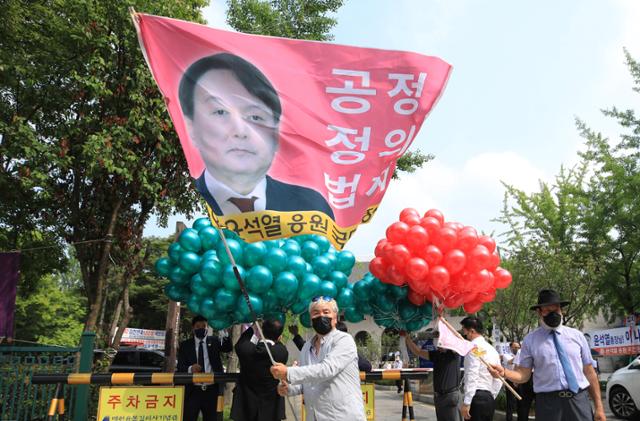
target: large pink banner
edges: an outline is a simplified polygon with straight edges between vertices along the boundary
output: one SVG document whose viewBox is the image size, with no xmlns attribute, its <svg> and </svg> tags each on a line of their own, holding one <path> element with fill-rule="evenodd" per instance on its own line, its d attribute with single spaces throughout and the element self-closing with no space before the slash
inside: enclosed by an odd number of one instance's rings
<svg viewBox="0 0 640 421">
<path fill-rule="evenodd" d="M 359 223 L 370 220 L 388 187 L 397 159 L 405 153 L 445 86 L 451 66 L 439 58 L 406 52 L 373 49 L 235 33 L 168 18 L 137 14 L 136 21 L 142 46 L 153 74 L 164 96 L 197 188 L 209 204 L 213 218 L 225 224 L 250 241 L 313 232 L 325 235 L 341 248 Z"/>
</svg>

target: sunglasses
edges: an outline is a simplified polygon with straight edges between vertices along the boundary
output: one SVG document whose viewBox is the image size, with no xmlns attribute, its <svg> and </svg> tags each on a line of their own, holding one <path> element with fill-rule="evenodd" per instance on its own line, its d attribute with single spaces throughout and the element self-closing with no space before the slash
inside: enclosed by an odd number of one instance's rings
<svg viewBox="0 0 640 421">
<path fill-rule="evenodd" d="M 329 302 L 333 300 L 333 297 L 327 296 L 317 296 L 312 299 L 312 302 L 316 302 L 320 300 Z"/>
</svg>

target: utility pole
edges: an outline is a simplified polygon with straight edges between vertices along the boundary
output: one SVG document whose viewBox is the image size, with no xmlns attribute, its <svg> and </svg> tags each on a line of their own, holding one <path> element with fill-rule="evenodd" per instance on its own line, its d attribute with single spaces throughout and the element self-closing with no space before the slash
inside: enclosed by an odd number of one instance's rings
<svg viewBox="0 0 640 421">
<path fill-rule="evenodd" d="M 166 333 L 165 338 L 165 366 L 164 368 L 165 372 L 174 372 L 176 368 L 177 355 L 180 321 L 180 303 L 170 300 L 168 306 L 168 308 L 165 329 Z M 177 241 L 182 231 L 187 228 L 183 222 L 179 221 L 176 224 L 176 231 L 174 239 Z"/>
</svg>

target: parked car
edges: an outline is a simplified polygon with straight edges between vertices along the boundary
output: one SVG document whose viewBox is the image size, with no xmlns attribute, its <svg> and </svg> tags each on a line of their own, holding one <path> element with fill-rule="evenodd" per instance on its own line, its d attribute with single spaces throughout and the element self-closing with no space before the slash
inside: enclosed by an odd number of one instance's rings
<svg viewBox="0 0 640 421">
<path fill-rule="evenodd" d="M 607 400 L 611 410 L 616 417 L 626 419 L 640 419 L 640 355 L 636 359 L 627 366 L 615 371 L 608 380 L 606 390 Z"/>
<path fill-rule="evenodd" d="M 165 364 L 165 357 L 162 351 L 131 347 L 132 348 L 124 347 L 119 349 L 108 369 L 109 372 L 140 372 L 145 373 L 158 372 L 162 372 Z"/>
</svg>

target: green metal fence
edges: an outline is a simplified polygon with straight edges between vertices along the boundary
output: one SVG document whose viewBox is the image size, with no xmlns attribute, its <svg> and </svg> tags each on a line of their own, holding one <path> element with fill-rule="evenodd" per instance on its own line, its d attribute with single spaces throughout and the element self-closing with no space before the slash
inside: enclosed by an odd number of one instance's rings
<svg viewBox="0 0 640 421">
<path fill-rule="evenodd" d="M 33 373 L 54 372 L 70 373 L 79 368 L 78 372 L 90 372 L 92 362 L 94 333 L 85 332 L 82 337 L 80 347 L 24 346 L 0 346 L 0 420 L 9 421 L 46 420 L 50 402 L 55 393 L 56 385 L 34 385 L 30 380 Z M 67 387 L 64 392 L 66 413 L 66 419 L 78 421 L 87 419 L 88 385 L 84 389 Z M 80 361 L 76 360 L 80 355 Z"/>
</svg>

